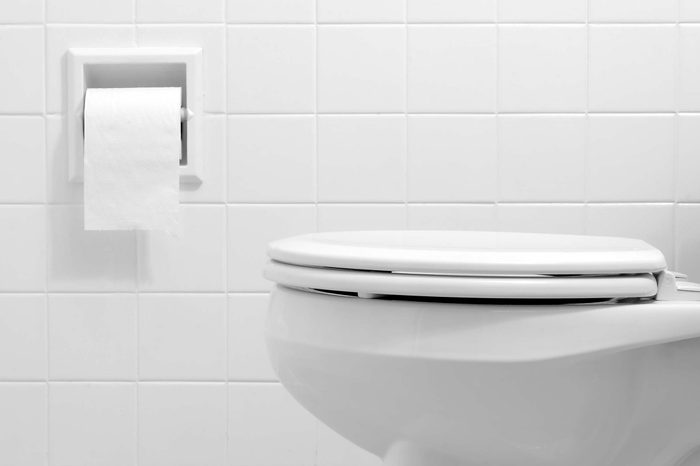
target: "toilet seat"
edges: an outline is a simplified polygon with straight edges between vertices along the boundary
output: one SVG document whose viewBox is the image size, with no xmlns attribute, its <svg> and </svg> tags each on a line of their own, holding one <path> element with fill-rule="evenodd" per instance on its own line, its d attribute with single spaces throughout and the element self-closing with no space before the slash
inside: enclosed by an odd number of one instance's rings
<svg viewBox="0 0 700 466">
<path fill-rule="evenodd" d="M 625 238 L 492 232 L 422 231 L 368 231 L 309 234 L 273 242 L 268 251 L 271 261 L 264 272 L 267 278 L 281 285 L 290 287 L 371 297 L 379 295 L 442 298 L 570 300 L 587 299 L 653 298 L 659 291 L 655 274 L 667 268 L 663 254 L 643 241 Z"/>
</svg>

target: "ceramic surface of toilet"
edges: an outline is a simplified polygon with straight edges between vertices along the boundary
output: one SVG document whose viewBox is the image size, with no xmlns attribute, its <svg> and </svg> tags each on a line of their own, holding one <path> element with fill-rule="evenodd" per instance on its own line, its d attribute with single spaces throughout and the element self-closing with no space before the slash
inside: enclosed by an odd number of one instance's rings
<svg viewBox="0 0 700 466">
<path fill-rule="evenodd" d="M 479 466 L 700 466 L 700 287 L 667 270 L 663 254 L 639 239 L 485 232 L 343 232 L 305 235 L 272 243 L 265 275 L 277 284 L 272 293 L 266 332 L 270 358 L 282 384 L 303 406 L 340 434 L 383 459 L 388 466 Z"/>
</svg>

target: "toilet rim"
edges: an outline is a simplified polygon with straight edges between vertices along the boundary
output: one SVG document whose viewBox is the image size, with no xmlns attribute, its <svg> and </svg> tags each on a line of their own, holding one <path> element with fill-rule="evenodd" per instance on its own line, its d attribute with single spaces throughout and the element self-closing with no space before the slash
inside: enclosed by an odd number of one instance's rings
<svg viewBox="0 0 700 466">
<path fill-rule="evenodd" d="M 649 273 L 591 276 L 476 276 L 369 271 L 299 266 L 272 260 L 268 262 L 264 274 L 266 278 L 282 286 L 315 291 L 342 293 L 366 297 L 390 296 L 436 298 L 493 299 L 546 300 L 605 300 L 635 298 L 654 298 L 658 291 L 658 284 L 654 275 Z"/>
</svg>

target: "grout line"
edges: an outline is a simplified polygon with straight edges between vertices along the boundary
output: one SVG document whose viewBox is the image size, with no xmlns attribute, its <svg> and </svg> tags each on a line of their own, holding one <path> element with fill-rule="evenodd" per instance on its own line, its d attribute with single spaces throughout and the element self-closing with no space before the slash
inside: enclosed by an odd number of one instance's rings
<svg viewBox="0 0 700 466">
<path fill-rule="evenodd" d="M 44 284 L 45 337 L 46 341 L 46 386 L 46 397 L 45 401 L 46 413 L 46 464 L 51 465 L 51 386 L 49 382 L 51 373 L 51 345 L 50 330 L 51 316 L 48 291 L 49 290 L 50 258 L 49 244 L 50 226 L 48 206 L 46 207 L 49 196 L 49 182 L 50 174 L 48 169 L 49 165 L 48 124 L 47 114 L 48 110 L 48 94 L 46 90 L 48 81 L 48 33 L 46 24 L 48 13 L 48 0 L 43 0 L 42 9 L 43 55 L 41 63 L 42 67 L 43 97 L 42 101 L 43 109 L 43 122 L 44 132 L 43 136 L 44 160 L 44 171 L 45 175 L 44 184 L 44 249 L 45 253 L 44 266 L 45 279 Z"/>
<path fill-rule="evenodd" d="M 230 325 L 229 272 L 229 235 L 230 231 L 229 210 L 226 206 L 224 212 L 225 217 L 224 220 L 224 288 L 227 293 L 225 297 L 225 341 L 224 345 L 225 351 L 225 366 L 224 370 L 225 386 L 225 422 L 224 457 L 227 465 L 231 463 L 230 452 L 230 398 L 228 386 L 229 378 L 230 348 L 229 349 L 230 331 Z M 224 172 L 225 194 L 227 202 L 230 198 L 229 171 L 229 125 L 228 117 L 224 117 Z M 226 59 L 224 71 L 225 84 L 224 89 L 224 101 L 227 112 L 229 104 L 228 96 L 229 92 L 229 27 L 224 27 L 224 55 Z M 224 19 L 227 20 L 229 13 L 228 2 L 224 2 Z"/>
<path fill-rule="evenodd" d="M 139 26 L 158 27 L 181 27 L 220 26 L 245 28 L 250 27 L 300 27 L 309 26 L 330 27 L 396 27 L 407 25 L 412 27 L 431 26 L 478 26 L 500 24 L 506 26 L 530 26 L 537 27 L 579 25 L 587 24 L 585 20 L 577 21 L 538 21 L 534 20 L 512 21 L 414 21 L 354 22 L 233 22 L 222 21 L 168 22 L 139 21 L 136 17 L 137 8 L 134 3 L 134 11 L 135 19 L 131 21 L 101 22 L 45 22 L 0 22 L 0 28 L 43 26 L 42 25 L 65 27 L 121 26 L 134 24 Z M 637 26 L 641 27 L 650 26 L 668 26 L 679 24 L 699 25 L 700 21 L 694 20 L 670 21 L 628 21 L 616 20 L 606 21 L 596 20 L 587 23 L 595 26 Z"/>
<path fill-rule="evenodd" d="M 675 56 L 674 97 L 675 110 L 674 125 L 674 144 L 672 166 L 672 175 L 674 194 L 674 206 L 672 210 L 672 227 L 673 268 L 677 270 L 679 262 L 680 254 L 678 236 L 678 217 L 679 213 L 678 202 L 679 194 L 678 183 L 680 166 L 680 96 L 681 82 L 680 78 L 681 70 L 681 33 L 680 20 L 681 0 L 676 0 L 676 24 L 675 28 L 676 32 Z"/>
<path fill-rule="evenodd" d="M 404 46 L 403 48 L 404 56 L 404 152 L 403 156 L 404 162 L 404 229 L 408 230 L 410 221 L 409 210 L 410 178 L 410 153 L 409 118 L 409 55 L 410 49 L 409 45 L 410 39 L 410 31 L 408 27 L 408 0 L 403 1 L 404 27 Z"/>
<path fill-rule="evenodd" d="M 318 4 L 318 0 L 314 0 L 314 5 L 314 96 L 314 180 L 315 186 L 314 195 L 315 217 L 315 230 L 319 232 L 320 228 L 319 189 L 320 190 L 319 176 L 320 170 L 320 141 L 319 132 L 320 128 L 319 123 L 319 75 L 320 77 L 319 68 L 320 59 L 319 40 L 318 13 L 319 9 Z"/>
<path fill-rule="evenodd" d="M 653 111 L 626 111 L 622 110 L 608 111 L 560 111 L 556 112 L 538 111 L 502 111 L 496 112 L 468 111 L 436 112 L 423 112 L 419 111 L 409 112 L 365 112 L 349 111 L 344 113 L 330 112 L 286 113 L 240 113 L 206 112 L 206 116 L 215 116 L 219 115 L 231 118 L 261 117 L 274 118 L 301 117 L 311 117 L 315 116 L 326 117 L 338 117 L 357 118 L 361 117 L 416 116 L 426 117 L 473 116 L 493 116 L 497 115 L 508 116 L 549 116 L 604 115 L 617 116 L 638 115 L 642 116 L 655 115 L 700 115 L 700 108 L 695 111 L 678 111 L 674 109 Z M 6 112 L 0 114 L 0 118 L 11 117 L 21 118 L 44 117 L 63 117 L 62 113 L 49 112 L 41 113 L 14 113 Z"/>
<path fill-rule="evenodd" d="M 590 17 L 590 0 L 586 0 L 586 7 L 585 30 L 586 44 L 585 99 L 585 110 L 584 143 L 583 166 L 583 183 L 584 211 L 583 228 L 584 234 L 588 234 L 588 202 L 590 198 L 590 181 L 588 176 L 590 161 L 590 150 L 591 146 L 590 141 L 590 64 L 591 61 L 590 56 L 591 45 L 590 38 L 590 27 L 589 23 Z"/>
<path fill-rule="evenodd" d="M 501 219 L 500 221 L 501 212 L 502 190 L 501 185 L 502 175 L 501 171 L 502 147 L 501 121 L 503 113 L 501 111 L 501 68 L 500 64 L 501 56 L 501 24 L 499 23 L 500 17 L 500 0 L 495 0 L 495 6 L 496 22 L 495 39 L 496 43 L 495 47 L 496 58 L 495 62 L 496 86 L 494 99 L 495 101 L 495 130 L 496 158 L 495 162 L 496 176 L 495 197 L 494 201 L 496 222 L 496 227 L 500 229 Z"/>
</svg>

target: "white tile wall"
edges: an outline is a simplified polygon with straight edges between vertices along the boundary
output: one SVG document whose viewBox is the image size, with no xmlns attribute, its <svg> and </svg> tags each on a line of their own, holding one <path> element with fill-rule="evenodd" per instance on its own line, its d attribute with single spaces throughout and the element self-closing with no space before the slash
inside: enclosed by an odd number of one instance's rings
<svg viewBox="0 0 700 466">
<path fill-rule="evenodd" d="M 675 111 L 677 44 L 677 27 L 670 25 L 591 25 L 589 31 L 589 109 L 595 111 Z"/>
<path fill-rule="evenodd" d="M 670 115 L 596 115 L 589 118 L 590 145 L 587 164 L 588 198 L 593 201 L 671 201 L 674 197 L 673 187 L 674 181 L 674 144 L 675 118 Z"/>
<path fill-rule="evenodd" d="M 582 23 L 586 21 L 587 17 L 587 0 L 530 0 L 526 2 L 519 0 L 498 0 L 499 16 L 499 21 L 504 22 L 521 23 L 575 22 Z"/>
<path fill-rule="evenodd" d="M 409 112 L 421 113 L 484 112 L 494 111 L 496 102 L 496 77 L 497 35 L 495 26 L 483 26 L 447 25 L 433 26 L 422 25 L 408 27 L 408 42 L 407 95 Z"/>
<path fill-rule="evenodd" d="M 400 26 L 320 26 L 318 30 L 317 59 L 318 57 L 317 84 L 318 108 L 320 112 L 348 113 L 403 112 L 405 107 L 405 75 L 406 71 L 405 44 L 406 38 L 405 29 Z"/>
<path fill-rule="evenodd" d="M 3 2 L 0 6 L 0 24 L 27 23 L 42 23 L 44 16 L 44 4 L 43 0 L 25 0 L 21 2 Z"/>
<path fill-rule="evenodd" d="M 496 17 L 496 0 L 475 0 L 466 2 L 462 0 L 407 0 L 407 7 L 408 21 L 419 23 L 448 23 L 493 22 Z"/>
<path fill-rule="evenodd" d="M 675 2 L 664 0 L 590 0 L 589 13 L 590 20 L 594 22 L 638 22 L 642 21 L 651 22 L 675 22 L 677 17 L 678 6 Z"/>
<path fill-rule="evenodd" d="M 41 206 L 0 205 L 0 259 L 0 291 L 42 291 L 46 289 L 46 219 L 45 208 Z"/>
<path fill-rule="evenodd" d="M 680 0 L 680 4 L 679 19 L 682 21 L 700 21 L 700 3 L 695 0 Z"/>
<path fill-rule="evenodd" d="M 581 116 L 520 116 L 510 115 L 499 118 L 499 129 L 500 143 L 499 152 L 500 198 L 505 201 L 538 201 L 545 202 L 551 199 L 557 199 L 561 201 L 584 201 L 584 179 L 581 175 L 584 171 L 585 147 L 585 118 Z"/>
<path fill-rule="evenodd" d="M 399 23 L 404 22 L 405 14 L 405 9 L 404 0 L 355 0 L 351 2 L 344 0 L 318 0 L 317 18 L 319 23 Z"/>
<path fill-rule="evenodd" d="M 146 23 L 206 23 L 223 22 L 225 18 L 225 6 L 226 0 L 200 0 L 196 1 L 186 0 L 136 0 L 136 21 Z"/>
<path fill-rule="evenodd" d="M 159 232 L 141 232 L 138 237 L 138 282 L 141 289 L 151 291 L 225 291 L 225 257 L 224 253 L 226 240 L 226 213 L 224 205 L 188 205 L 180 207 L 181 231 L 178 236 L 172 236 Z"/>
<path fill-rule="evenodd" d="M 49 317 L 49 372 L 52 379 L 69 381 L 82 380 L 135 380 L 137 365 L 137 305 L 136 296 L 132 294 L 51 294 L 48 301 Z"/>
<path fill-rule="evenodd" d="M 46 383 L 13 383 L 11 384 L 0 384 L 0 410 L 3 414 L 0 418 L 0 448 L 3 464 L 15 466 L 34 466 L 45 465 L 48 448 L 46 433 L 48 429 L 48 408 Z"/>
<path fill-rule="evenodd" d="M 47 356 L 47 322 L 46 301 L 44 295 L 34 294 L 21 295 L 15 294 L 2 294 L 0 298 L 0 380 L 42 380 L 46 378 L 48 365 Z"/>
<path fill-rule="evenodd" d="M 51 385 L 49 397 L 50 429 L 50 464 L 57 466 L 136 466 L 136 383 L 57 383 Z"/>
<path fill-rule="evenodd" d="M 313 116 L 231 116 L 228 120 L 228 171 L 229 201 L 234 202 L 314 202 L 316 194 L 316 143 L 315 120 Z"/>
<path fill-rule="evenodd" d="M 90 0 L 45 0 L 46 8 L 46 21 L 53 23 L 130 23 L 134 21 L 134 4 L 135 0 L 109 0 L 97 2 Z"/>
<path fill-rule="evenodd" d="M 315 107 L 314 74 L 314 28 L 309 26 L 228 26 L 228 111 L 234 113 L 308 113 L 313 111 Z"/>
<path fill-rule="evenodd" d="M 297 403 L 284 389 L 280 384 L 274 383 L 231 384 L 229 388 L 229 466 L 270 465 L 284 466 L 313 464 L 315 459 L 317 421 Z M 262 449 L 259 445 L 267 445 L 272 447 Z"/>
<path fill-rule="evenodd" d="M 226 385 L 222 383 L 177 384 L 173 383 L 141 383 L 138 389 L 138 462 L 140 466 L 180 466 L 201 465 L 222 466 L 232 463 L 226 461 L 227 403 Z M 250 447 L 242 444 L 241 448 Z"/>
<path fill-rule="evenodd" d="M 139 378 L 145 380 L 226 380 L 226 298 L 224 294 L 214 295 L 197 293 L 189 295 L 174 294 L 156 295 L 142 294 L 139 298 Z"/>
<path fill-rule="evenodd" d="M 244 382 L 249 381 L 276 381 L 277 379 L 268 357 L 264 336 L 265 318 L 265 313 L 268 303 L 268 295 L 263 293 L 230 295 L 228 301 L 228 377 L 230 381 Z"/>
<path fill-rule="evenodd" d="M 680 28 L 680 56 L 679 63 L 680 67 L 679 72 L 679 108 L 683 111 L 700 111 L 700 25 L 682 25 Z"/>
<path fill-rule="evenodd" d="M 44 119 L 37 116 L 0 116 L 0 146 L 2 150 L 0 154 L 0 164 L 3 168 L 0 172 L 0 202 L 16 203 L 29 202 L 39 203 L 44 201 L 45 197 L 46 174 L 44 128 Z"/>
<path fill-rule="evenodd" d="M 499 109 L 504 112 L 583 112 L 586 107 L 586 89 L 587 51 L 586 28 L 582 25 L 508 25 L 500 27 L 499 38 Z"/>
<path fill-rule="evenodd" d="M 41 113 L 44 109 L 44 63 L 44 31 L 42 27 L 34 26 L 5 26 L 0 29 L 0 56 L 5 64 L 0 79 L 0 113 Z M 16 46 L 21 43 L 21 47 Z"/>
<path fill-rule="evenodd" d="M 540 231 L 638 236 L 663 249 L 670 264 L 700 281 L 700 3 L 696 0 L 127 0 L 21 0 L 0 2 L 0 143 L 0 457 L 0 465 L 23 466 L 91 465 L 377 466 L 379 462 L 316 422 L 282 389 L 267 358 L 263 335 L 269 284 L 261 275 L 268 241 L 299 233 L 347 229 L 462 229 Z M 200 46 L 204 52 L 204 184 L 181 187 L 183 230 L 179 238 L 123 232 L 101 233 L 82 231 L 82 186 L 68 183 L 64 118 L 65 54 L 68 47 L 123 47 L 163 45 Z"/>
<path fill-rule="evenodd" d="M 413 116 L 408 119 L 408 200 L 419 202 L 451 202 L 488 201 L 496 198 L 498 191 L 497 120 L 495 116 Z"/>
<path fill-rule="evenodd" d="M 229 23 L 313 23 L 315 18 L 315 4 L 314 0 L 228 0 L 227 9 Z"/>
<path fill-rule="evenodd" d="M 406 126 L 404 118 L 396 116 L 321 116 L 318 121 L 318 199 L 325 202 L 363 202 L 400 201 L 405 198 L 406 170 Z"/>
</svg>

